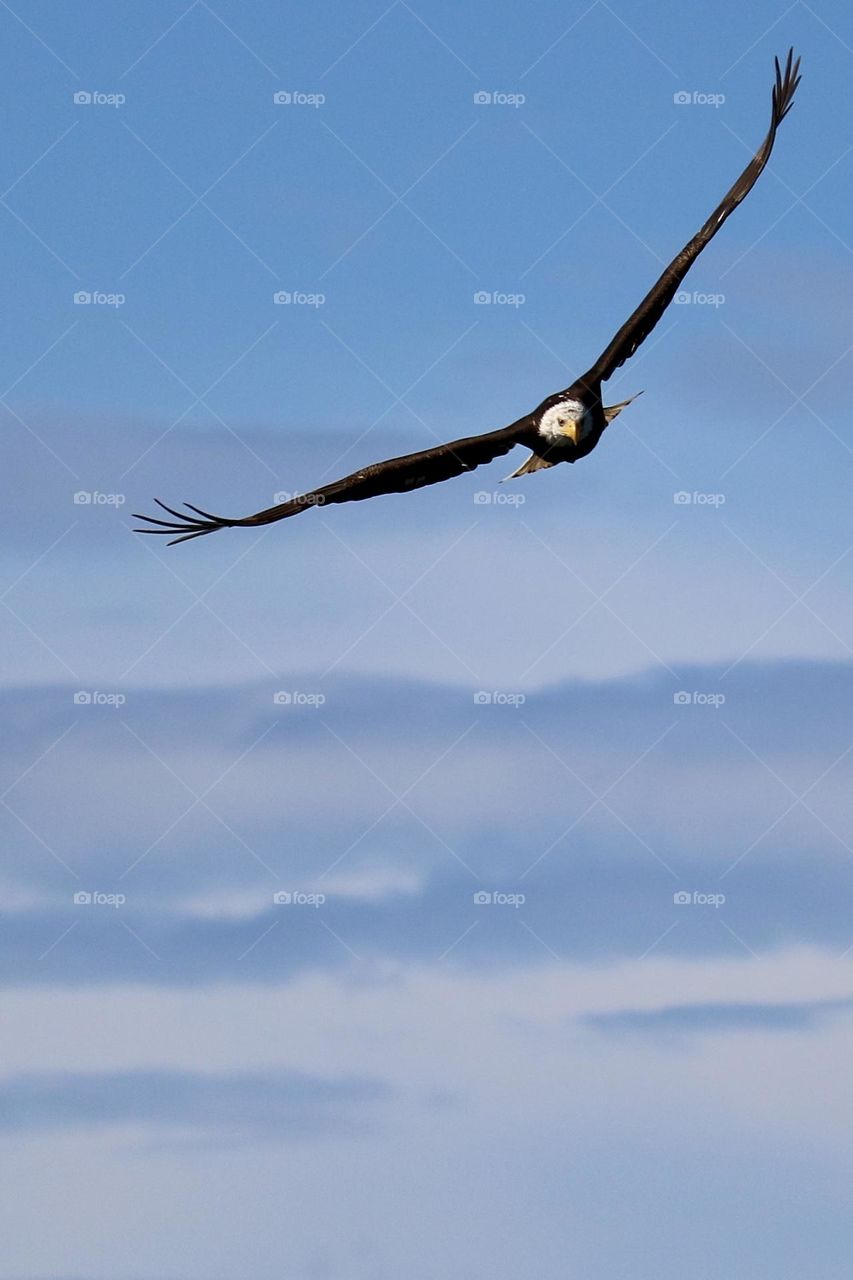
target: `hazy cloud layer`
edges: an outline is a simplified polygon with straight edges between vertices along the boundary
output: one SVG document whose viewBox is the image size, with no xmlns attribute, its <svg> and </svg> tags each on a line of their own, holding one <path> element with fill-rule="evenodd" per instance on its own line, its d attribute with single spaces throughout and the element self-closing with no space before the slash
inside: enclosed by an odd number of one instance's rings
<svg viewBox="0 0 853 1280">
<path fill-rule="evenodd" d="M 293 677 L 281 702 L 269 684 L 201 692 L 127 690 L 125 705 L 75 701 L 72 687 L 4 693 L 3 719 L 13 732 L 3 766 L 7 849 L 2 950 L 6 972 L 20 981 L 205 981 L 222 975 L 267 983 L 314 965 L 343 966 L 387 956 L 466 965 L 568 957 L 641 956 L 651 945 L 681 954 L 747 953 L 798 942 L 842 948 L 849 946 L 851 724 L 853 689 L 848 665 L 744 664 L 722 683 L 712 670 L 692 669 L 682 690 L 660 675 L 596 685 L 574 684 L 527 695 L 347 678 Z"/>
</svg>

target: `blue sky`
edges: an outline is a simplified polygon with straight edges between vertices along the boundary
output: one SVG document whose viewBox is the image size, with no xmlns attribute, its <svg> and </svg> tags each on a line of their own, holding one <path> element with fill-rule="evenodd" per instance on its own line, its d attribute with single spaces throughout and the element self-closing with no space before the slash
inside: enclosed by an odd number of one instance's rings
<svg viewBox="0 0 853 1280">
<path fill-rule="evenodd" d="M 723 3 L 320 3 L 306 8 L 229 0 L 72 5 L 19 0 L 0 7 L 6 145 L 0 173 L 4 464 L 0 546 L 2 933 L 4 1064 L 0 1076 L 2 1280 L 378 1280 L 391 1275 L 675 1280 L 840 1275 L 849 1256 L 852 1098 L 842 1065 L 853 1047 L 851 576 L 853 222 L 851 218 L 853 19 L 841 1 Z M 380 458 L 508 423 L 586 368 L 739 172 L 766 129 L 774 53 L 802 52 L 805 78 L 766 173 L 684 282 L 688 293 L 609 386 L 612 400 L 645 389 L 584 463 L 501 486 L 512 457 L 449 484 L 168 549 L 129 531 L 154 496 L 239 515 Z"/>
</svg>

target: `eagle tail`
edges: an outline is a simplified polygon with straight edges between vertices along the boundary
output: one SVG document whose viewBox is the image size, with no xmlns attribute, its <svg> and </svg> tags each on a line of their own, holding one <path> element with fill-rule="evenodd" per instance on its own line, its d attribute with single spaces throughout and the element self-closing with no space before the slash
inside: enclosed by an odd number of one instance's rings
<svg viewBox="0 0 853 1280">
<path fill-rule="evenodd" d="M 611 406 L 603 406 L 605 419 L 608 424 L 619 415 L 622 409 L 631 403 L 644 392 L 641 391 L 624 401 Z"/>
<path fill-rule="evenodd" d="M 508 480 L 540 470 L 549 468 L 555 465 L 555 461 L 548 460 L 535 453 L 532 453 L 518 469 L 503 479 Z"/>
</svg>

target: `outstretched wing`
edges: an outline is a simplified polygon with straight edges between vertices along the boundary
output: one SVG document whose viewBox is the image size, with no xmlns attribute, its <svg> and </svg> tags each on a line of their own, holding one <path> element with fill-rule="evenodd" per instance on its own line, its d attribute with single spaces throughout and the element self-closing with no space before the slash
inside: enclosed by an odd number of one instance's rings
<svg viewBox="0 0 853 1280">
<path fill-rule="evenodd" d="M 792 48 L 788 54 L 784 76 L 775 58 L 776 79 L 772 95 L 772 110 L 770 128 L 760 148 L 738 179 L 702 227 L 666 269 L 637 309 L 620 329 L 592 368 L 581 381 L 593 386 L 605 380 L 636 351 L 658 322 L 673 298 L 682 280 L 696 258 L 751 189 L 767 163 L 773 148 L 777 129 L 792 105 L 794 94 L 801 78 L 799 74 L 800 58 L 794 61 Z"/>
<path fill-rule="evenodd" d="M 223 528 L 265 525 L 290 517 L 313 506 L 362 500 L 383 494 L 406 492 L 458 476 L 509 452 L 517 444 L 524 440 L 530 421 L 528 416 L 508 426 L 490 433 L 456 440 L 430 449 L 391 459 L 367 467 L 328 485 L 243 518 L 231 519 L 210 514 L 188 503 L 184 504 L 193 515 L 174 510 L 155 498 L 159 506 L 177 519 L 177 523 L 134 513 L 134 517 L 146 521 L 151 527 L 133 530 L 142 533 L 172 535 L 170 546 Z"/>
</svg>

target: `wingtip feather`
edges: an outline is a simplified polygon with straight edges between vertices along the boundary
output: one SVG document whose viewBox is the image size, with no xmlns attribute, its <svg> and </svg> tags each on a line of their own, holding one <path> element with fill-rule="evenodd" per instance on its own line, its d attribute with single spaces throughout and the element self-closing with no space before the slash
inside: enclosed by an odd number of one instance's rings
<svg viewBox="0 0 853 1280">
<path fill-rule="evenodd" d="M 170 536 L 169 546 L 211 533 L 229 526 L 231 522 L 203 511 L 187 503 L 183 503 L 187 510 L 196 513 L 191 518 L 186 511 L 182 512 L 170 507 L 156 497 L 155 502 L 162 510 L 175 517 L 176 521 L 168 521 L 138 513 L 133 513 L 133 518 L 145 521 L 147 525 L 155 527 L 134 528 L 133 532 L 166 536 Z M 175 532 L 182 536 L 174 537 Z"/>
</svg>

